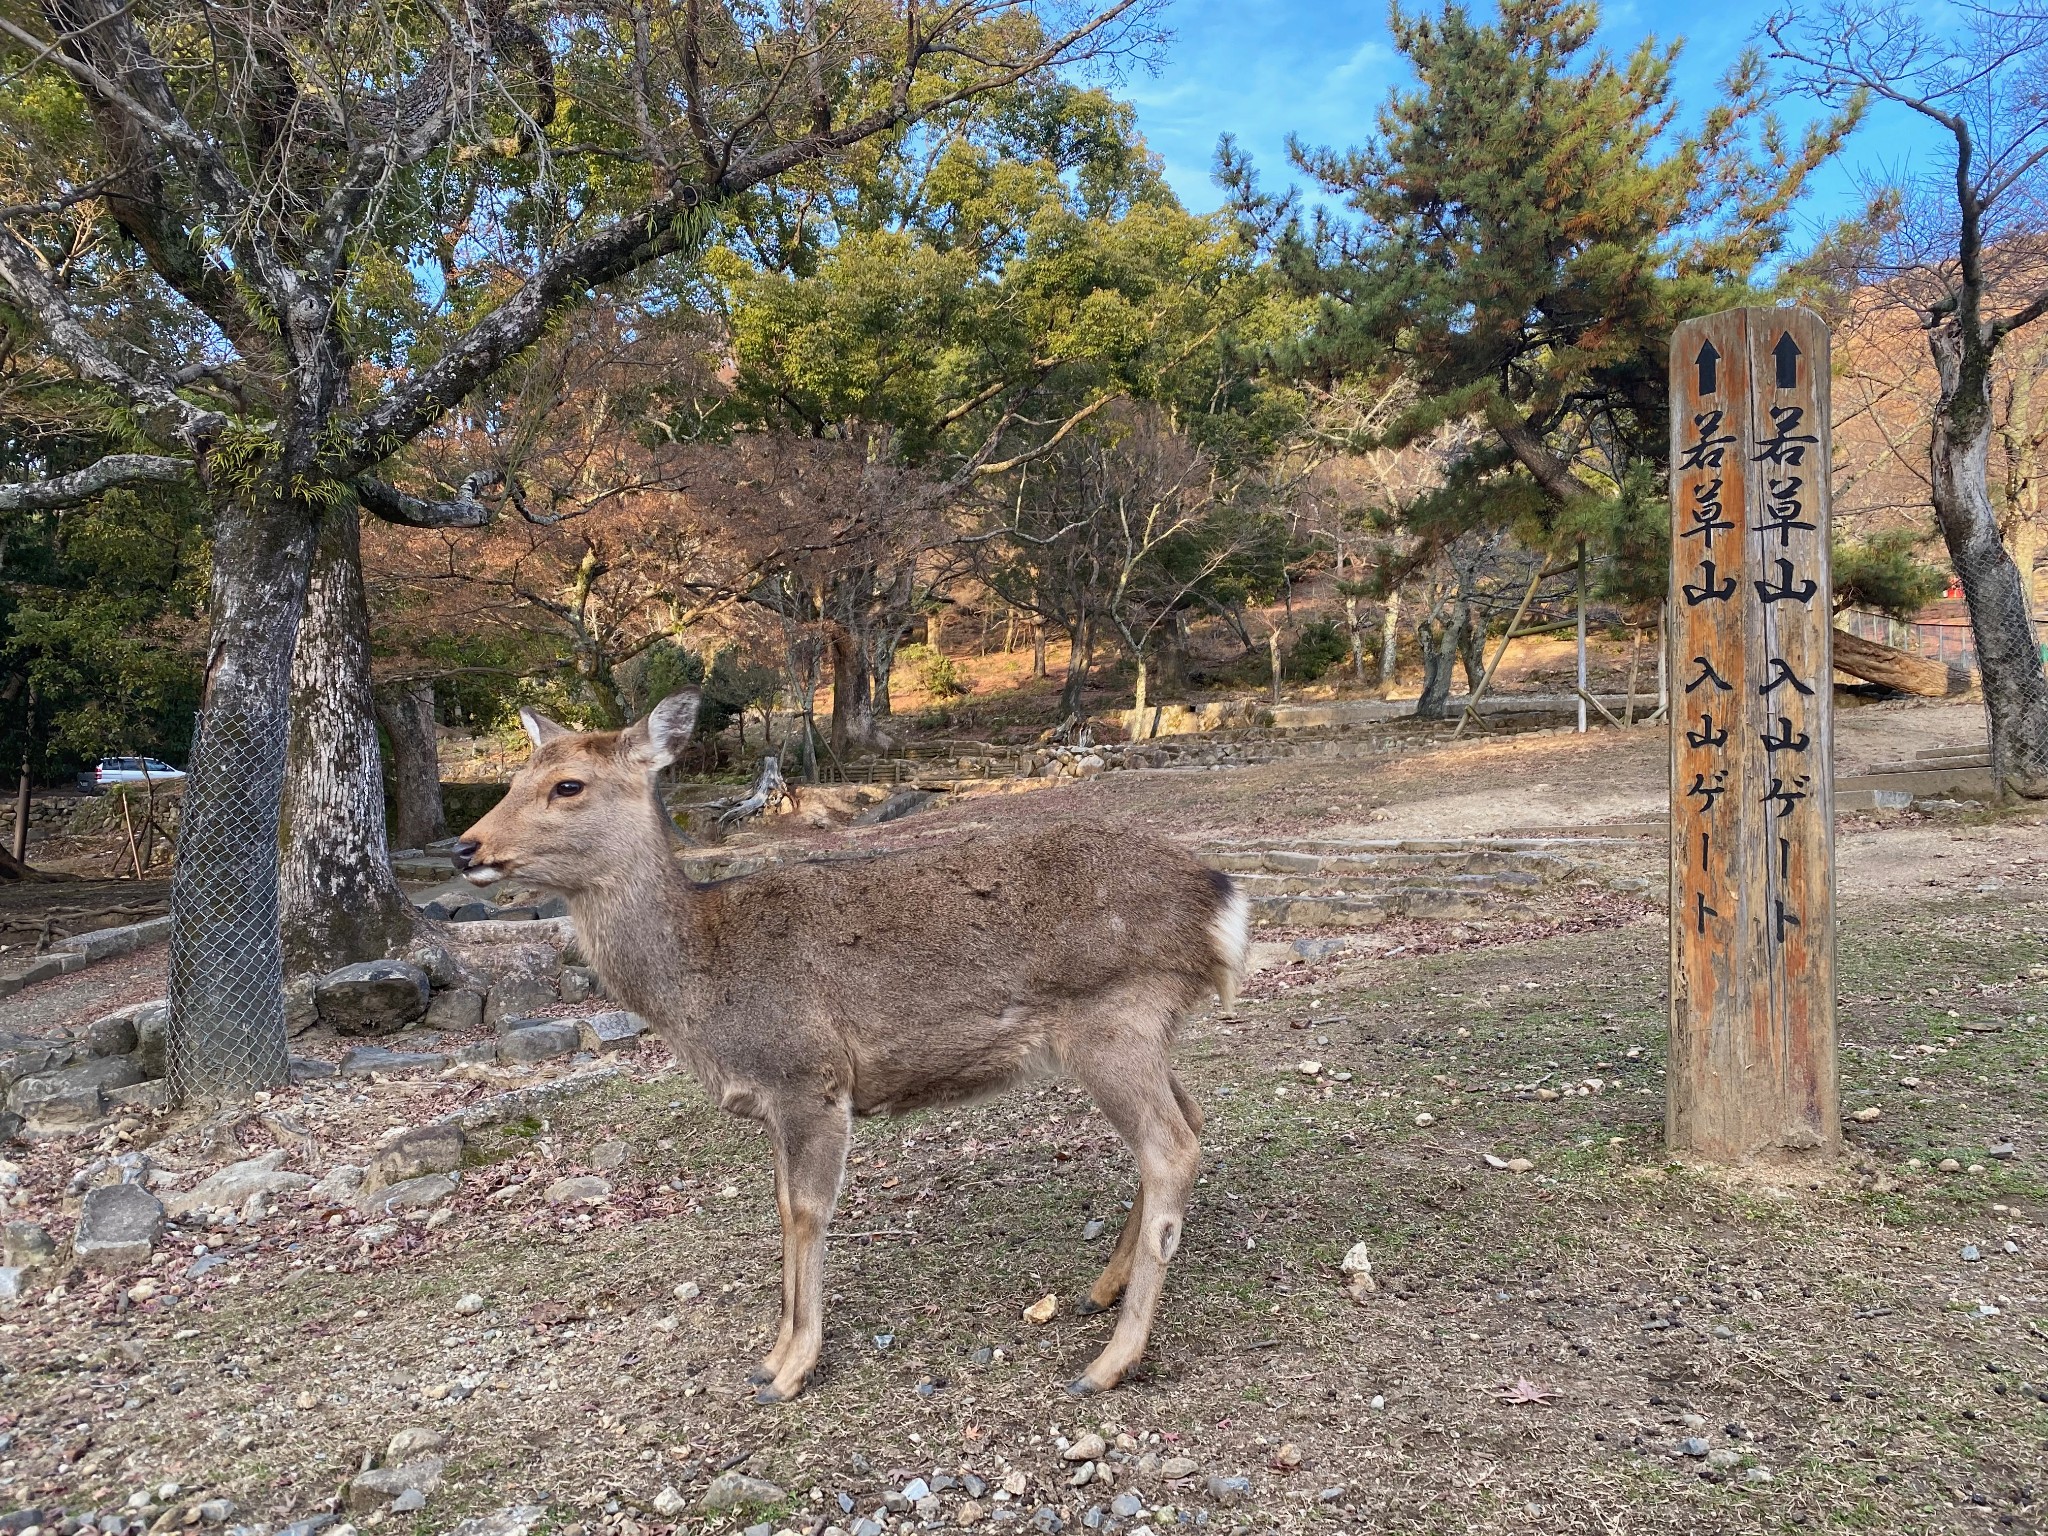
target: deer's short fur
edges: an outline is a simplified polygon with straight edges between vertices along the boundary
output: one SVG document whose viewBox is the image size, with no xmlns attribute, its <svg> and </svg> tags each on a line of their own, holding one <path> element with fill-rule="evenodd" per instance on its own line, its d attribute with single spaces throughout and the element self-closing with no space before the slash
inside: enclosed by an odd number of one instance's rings
<svg viewBox="0 0 2048 1536">
<path fill-rule="evenodd" d="M 1179 1019 L 1214 990 L 1231 997 L 1246 945 L 1246 904 L 1233 885 L 1169 842 L 1081 827 L 983 836 L 912 852 L 783 866 L 702 886 L 683 876 L 653 779 L 690 738 L 698 695 L 671 696 L 625 732 L 580 734 L 526 713 L 535 751 L 499 805 L 467 831 L 454 860 L 479 885 L 512 875 L 566 897 L 582 945 L 613 999 L 645 1016 L 724 1109 L 762 1121 L 772 1134 L 785 1261 L 780 1333 L 755 1375 L 763 1403 L 789 1399 L 801 1390 L 820 1358 L 825 1237 L 842 1181 L 854 1117 L 965 1103 L 1063 1073 L 1081 1082 L 1134 1151 L 1141 1186 L 1112 1257 L 1081 1303 L 1085 1312 L 1124 1303 L 1113 1338 L 1070 1389 L 1080 1394 L 1112 1387 L 1141 1358 L 1197 1170 L 1201 1111 L 1173 1075 L 1168 1056 Z"/>
</svg>

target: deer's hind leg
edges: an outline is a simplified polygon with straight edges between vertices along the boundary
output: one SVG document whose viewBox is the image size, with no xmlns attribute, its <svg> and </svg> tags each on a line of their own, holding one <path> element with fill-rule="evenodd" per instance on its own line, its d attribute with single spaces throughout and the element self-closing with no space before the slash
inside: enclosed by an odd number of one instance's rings
<svg viewBox="0 0 2048 1536">
<path fill-rule="evenodd" d="M 851 1139 L 851 1106 L 843 1100 L 821 1102 L 814 1100 L 775 1106 L 767 1120 L 776 1146 L 777 1200 L 783 1235 L 783 1309 L 776 1345 L 749 1378 L 763 1384 L 754 1401 L 768 1405 L 797 1397 L 816 1366 L 821 1351 L 826 1235 L 839 1193 Z"/>
<path fill-rule="evenodd" d="M 1130 1279 L 1139 1237 L 1143 1228 L 1145 1204 L 1145 1187 L 1142 1179 L 1111 1256 L 1102 1272 L 1076 1305 L 1080 1315 L 1094 1315 L 1113 1307 L 1124 1293 Z M 1199 1106 L 1169 1071 L 1169 1082 L 1175 1103 L 1192 1134 L 1198 1136 L 1203 1126 L 1203 1117 Z"/>
<path fill-rule="evenodd" d="M 1165 1028 L 1153 1036 L 1125 1025 L 1077 1049 L 1071 1068 L 1133 1151 L 1140 1171 L 1140 1191 L 1110 1264 L 1090 1292 L 1090 1301 L 1108 1304 L 1100 1292 L 1112 1284 L 1123 1291 L 1123 1310 L 1108 1345 L 1068 1389 L 1078 1396 L 1112 1388 L 1142 1357 L 1165 1281 L 1166 1270 L 1183 1234 L 1185 1208 L 1199 1169 L 1199 1143 L 1192 1118 L 1181 1107 L 1186 1098 L 1165 1062 Z"/>
</svg>

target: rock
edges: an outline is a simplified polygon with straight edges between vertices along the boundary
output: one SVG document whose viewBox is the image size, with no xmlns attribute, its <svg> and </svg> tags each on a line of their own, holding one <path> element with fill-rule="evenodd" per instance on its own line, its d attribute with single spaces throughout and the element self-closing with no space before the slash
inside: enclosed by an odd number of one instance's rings
<svg viewBox="0 0 2048 1536">
<path fill-rule="evenodd" d="M 1072 1462 L 1090 1462 L 1100 1459 L 1106 1454 L 1107 1446 L 1102 1435 L 1090 1431 L 1076 1439 L 1062 1453 L 1063 1459 Z"/>
<path fill-rule="evenodd" d="M 18 1140 L 21 1136 L 25 1123 L 21 1115 L 13 1111 L 0 1111 L 0 1147 Z"/>
<path fill-rule="evenodd" d="M 1994 1160 L 2010 1160 L 2016 1156 L 2016 1145 L 2009 1141 L 2002 1141 L 1991 1145 L 1987 1149 L 1987 1155 Z"/>
<path fill-rule="evenodd" d="M 1679 1449 L 1682 1454 L 1690 1458 L 1703 1458 L 1708 1454 L 1709 1444 L 1706 1439 L 1696 1436 L 1687 1438 L 1681 1442 Z"/>
<path fill-rule="evenodd" d="M 1050 1322 L 1058 1311 L 1058 1299 L 1056 1294 L 1048 1293 L 1025 1309 L 1022 1315 L 1024 1320 L 1041 1326 Z"/>
<path fill-rule="evenodd" d="M 168 1110 L 175 1106 L 176 1100 L 175 1090 L 167 1079 L 159 1078 L 108 1090 L 104 1094 L 110 1113 L 122 1110 L 128 1110 L 151 1114 Z"/>
<path fill-rule="evenodd" d="M 398 1465 L 421 1456 L 441 1451 L 445 1444 L 445 1436 L 438 1430 L 423 1426 L 409 1426 L 396 1432 L 387 1444 L 384 1459 L 387 1464 Z"/>
<path fill-rule="evenodd" d="M 470 1517 L 453 1526 L 448 1536 L 527 1536 L 548 1517 L 546 1506 L 534 1504 L 508 1507 L 487 1515 Z M 281 1531 L 275 1536 L 291 1536 L 291 1532 Z"/>
<path fill-rule="evenodd" d="M 1963 1262 L 1970 1263 L 1981 1262 L 1982 1255 L 1977 1245 L 1966 1245 L 1962 1248 L 1960 1256 Z"/>
<path fill-rule="evenodd" d="M 518 1022 L 502 1034 L 499 1043 L 500 1059 L 507 1062 L 531 1063 L 549 1060 L 572 1054 L 580 1046 L 579 1033 L 575 1022 L 533 1019 Z"/>
<path fill-rule="evenodd" d="M 1362 1241 L 1353 1245 L 1340 1262 L 1341 1271 L 1352 1278 L 1353 1289 L 1376 1290 L 1377 1286 L 1373 1276 L 1370 1255 L 1367 1244 Z"/>
<path fill-rule="evenodd" d="M 1744 1475 L 1745 1481 L 1755 1484 L 1769 1484 L 1772 1480 L 1772 1473 L 1766 1468 L 1759 1466 L 1746 1469 Z"/>
<path fill-rule="evenodd" d="M 1962 1171 L 1962 1164 L 1954 1158 L 1943 1158 L 1936 1165 L 1937 1171 L 1945 1173 L 1956 1173 Z"/>
<path fill-rule="evenodd" d="M 689 1506 L 686 1498 L 672 1486 L 664 1486 L 655 1496 L 652 1502 L 653 1511 L 665 1518 L 673 1519 L 685 1512 Z"/>
<path fill-rule="evenodd" d="M 45 1227 L 32 1221 L 11 1221 L 4 1228 L 4 1241 L 0 1241 L 0 1258 L 4 1258 L 5 1264 L 26 1270 L 47 1267 L 57 1262 L 57 1245 Z"/>
<path fill-rule="evenodd" d="M 1435 1124 L 1435 1117 L 1427 1111 L 1416 1114 L 1413 1123 L 1419 1128 L 1426 1128 Z"/>
<path fill-rule="evenodd" d="M 133 1057 L 105 1057 L 19 1079 L 9 1095 L 10 1106 L 21 1114 L 29 1130 L 49 1132 L 83 1128 L 102 1118 L 105 1112 L 104 1090 L 131 1086 L 145 1080 L 144 1072 Z"/>
<path fill-rule="evenodd" d="M 1303 1459 L 1301 1449 L 1292 1442 L 1283 1442 L 1272 1458 L 1274 1465 L 1283 1469 L 1292 1470 L 1300 1465 Z"/>
<path fill-rule="evenodd" d="M 481 1313 L 487 1305 L 485 1298 L 481 1294 L 470 1292 L 459 1297 L 453 1305 L 453 1310 L 457 1315 L 470 1316 Z"/>
<path fill-rule="evenodd" d="M 581 1204 L 599 1204 L 610 1198 L 613 1186 L 606 1180 L 594 1175 L 572 1175 L 555 1180 L 545 1192 L 545 1199 L 549 1205 Z"/>
<path fill-rule="evenodd" d="M 1728 1447 L 1718 1447 L 1708 1451 L 1706 1459 L 1708 1465 L 1715 1468 L 1725 1470 L 1736 1466 L 1740 1460 L 1740 1453 Z"/>
<path fill-rule="evenodd" d="M 1143 1512 L 1144 1506 L 1143 1501 L 1135 1494 L 1127 1492 L 1118 1495 L 1110 1504 L 1110 1511 L 1113 1515 L 1127 1519 L 1136 1517 Z"/>
<path fill-rule="evenodd" d="M 558 990 L 561 1001 L 568 1003 L 581 1003 L 598 995 L 601 990 L 594 970 L 585 966 L 563 966 L 558 982 Z"/>
<path fill-rule="evenodd" d="M 367 1045 L 354 1048 L 342 1058 L 338 1070 L 342 1076 L 381 1074 L 400 1075 L 443 1070 L 448 1064 L 448 1057 L 433 1053 L 394 1051 L 381 1046 Z"/>
<path fill-rule="evenodd" d="M 714 1478 L 700 1501 L 700 1508 L 708 1512 L 724 1511 L 754 1505 L 768 1505 L 785 1498 L 785 1490 L 771 1482 L 729 1470 Z"/>
<path fill-rule="evenodd" d="M 544 980 L 537 976 L 515 973 L 500 977 L 490 986 L 484 1008 L 484 1025 L 501 1032 L 510 1022 L 526 1018 L 540 1009 L 554 1004 L 558 999 L 552 978 Z"/>
<path fill-rule="evenodd" d="M 136 1005 L 131 1012 L 137 1033 L 137 1044 L 134 1056 L 136 1063 L 149 1079 L 164 1078 L 168 1073 L 167 1051 L 167 1036 L 170 1013 L 169 1001 L 161 999 Z"/>
<path fill-rule="evenodd" d="M 640 1038 L 648 1028 L 647 1021 L 637 1014 L 622 1010 L 608 1010 L 576 1021 L 581 1048 L 601 1054 L 610 1052 L 636 1049 Z"/>
<path fill-rule="evenodd" d="M 1883 1111 L 1879 1106 L 1867 1106 L 1858 1109 L 1851 1114 L 1850 1119 L 1858 1123 L 1871 1123 L 1881 1119 Z"/>
<path fill-rule="evenodd" d="M 352 1204 L 365 1179 L 365 1169 L 356 1165 L 338 1164 L 333 1167 L 308 1190 L 309 1197 L 318 1202 L 329 1204 L 348 1203 Z"/>
<path fill-rule="evenodd" d="M 145 1264 L 166 1217 L 164 1206 L 141 1185 L 124 1183 L 103 1186 L 86 1194 L 73 1238 L 73 1251 L 79 1261 L 89 1267 L 112 1272 Z"/>
<path fill-rule="evenodd" d="M 570 911 L 566 899 L 560 896 L 553 896 L 540 901 L 535 908 L 536 917 L 542 919 L 556 919 L 570 917 Z"/>
<path fill-rule="evenodd" d="M 399 960 L 368 960 L 344 966 L 320 978 L 314 986 L 314 1008 L 320 1020 L 340 1034 L 358 1036 L 388 1034 L 425 1016 L 432 989 L 427 972 Z"/>
<path fill-rule="evenodd" d="M 631 1143 L 616 1139 L 609 1139 L 598 1143 L 593 1147 L 590 1160 L 592 1166 L 602 1173 L 616 1172 L 632 1159 L 633 1151 Z"/>
<path fill-rule="evenodd" d="M 448 922 L 463 922 L 483 920 L 495 916 L 495 909 L 480 899 L 457 892 L 447 892 L 436 896 L 423 905 L 422 910 L 424 914 L 436 920 Z"/>
<path fill-rule="evenodd" d="M 354 1203 L 356 1208 L 368 1214 L 389 1215 L 408 1209 L 418 1209 L 435 1204 L 452 1196 L 459 1187 L 459 1173 L 437 1173 L 406 1180 L 379 1190 L 360 1192 Z"/>
<path fill-rule="evenodd" d="M 282 1171 L 286 1153 L 279 1150 L 220 1169 L 189 1191 L 173 1194 L 168 1201 L 169 1213 L 176 1218 L 200 1209 L 238 1208 L 254 1194 L 272 1195 L 310 1188 L 315 1182 L 310 1176 Z"/>
<path fill-rule="evenodd" d="M 459 1167 L 465 1147 L 465 1136 L 457 1125 L 444 1121 L 406 1130 L 382 1143 L 371 1157 L 364 1174 L 361 1191 L 366 1194 L 430 1174 L 447 1173 Z"/>
<path fill-rule="evenodd" d="M 437 993 L 432 997 L 424 1017 L 426 1027 L 453 1032 L 470 1032 L 482 1027 L 486 1000 L 482 993 L 465 987 L 458 987 Z"/>
<path fill-rule="evenodd" d="M 126 1056 L 136 1051 L 139 1040 L 132 1009 L 125 1009 L 94 1021 L 86 1026 L 75 1038 L 76 1045 L 89 1057 Z"/>
<path fill-rule="evenodd" d="M 233 1515 L 235 1507 L 232 1501 L 224 1498 L 203 1501 L 195 1506 L 200 1522 L 211 1525 L 222 1525 Z"/>
<path fill-rule="evenodd" d="M 11 1302 L 20 1300 L 28 1290 L 30 1272 L 18 1266 L 0 1265 L 0 1302 Z"/>
<path fill-rule="evenodd" d="M 1525 1157 L 1517 1157 L 1507 1160 L 1505 1166 L 1506 1170 L 1515 1173 L 1524 1173 L 1533 1171 L 1536 1165 L 1532 1160 Z"/>
<path fill-rule="evenodd" d="M 444 1466 L 442 1458 L 429 1456 L 392 1468 L 375 1469 L 360 1474 L 350 1481 L 345 1496 L 345 1506 L 350 1513 L 367 1514 L 390 1505 L 406 1492 L 416 1492 L 424 1498 L 439 1486 Z"/>
<path fill-rule="evenodd" d="M 1159 1468 L 1159 1476 L 1170 1481 L 1193 1477 L 1200 1468 L 1194 1459 L 1184 1456 L 1176 1456 L 1167 1459 Z"/>
</svg>

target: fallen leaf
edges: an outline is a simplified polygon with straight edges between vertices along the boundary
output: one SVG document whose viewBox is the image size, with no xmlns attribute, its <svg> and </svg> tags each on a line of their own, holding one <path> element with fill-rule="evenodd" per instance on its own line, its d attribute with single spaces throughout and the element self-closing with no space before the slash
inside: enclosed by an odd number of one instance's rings
<svg viewBox="0 0 2048 1536">
<path fill-rule="evenodd" d="M 1553 1388 L 1542 1386 L 1518 1375 L 1513 1384 L 1499 1387 L 1494 1394 L 1497 1400 L 1517 1405 L 1546 1403 L 1556 1395 Z"/>
</svg>

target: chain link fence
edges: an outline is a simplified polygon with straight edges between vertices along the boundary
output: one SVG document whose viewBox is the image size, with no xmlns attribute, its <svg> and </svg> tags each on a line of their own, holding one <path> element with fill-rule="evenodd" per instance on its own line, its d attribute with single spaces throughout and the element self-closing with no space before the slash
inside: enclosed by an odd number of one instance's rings
<svg viewBox="0 0 2048 1536">
<path fill-rule="evenodd" d="M 289 704 L 281 696 L 208 711 L 194 745 L 173 882 L 170 973 L 169 1078 L 184 1102 L 210 1102 L 286 1082 L 289 1068 L 282 985 L 278 834 Z"/>
</svg>

